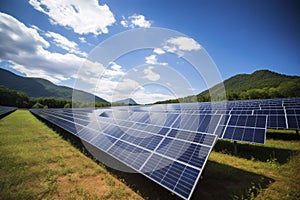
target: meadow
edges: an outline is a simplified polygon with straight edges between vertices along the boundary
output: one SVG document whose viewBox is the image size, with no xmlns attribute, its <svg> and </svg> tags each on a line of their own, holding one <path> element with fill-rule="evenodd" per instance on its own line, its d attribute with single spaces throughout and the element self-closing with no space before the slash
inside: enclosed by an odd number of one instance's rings
<svg viewBox="0 0 300 200">
<path fill-rule="evenodd" d="M 141 175 L 120 172 L 106 167 L 92 158 L 76 138 L 65 132 L 39 120 L 27 110 L 18 110 L 13 113 L 0 119 L 0 199 L 124 199 L 181 199 Z M 290 130 L 268 130 L 266 145 L 257 145 L 245 143 L 238 143 L 237 148 L 238 152 L 235 154 L 233 150 L 233 142 L 223 140 L 219 140 L 210 156 L 200 181 L 199 181 L 192 197 L 193 200 L 200 199 L 300 199 L 300 136 Z"/>
</svg>

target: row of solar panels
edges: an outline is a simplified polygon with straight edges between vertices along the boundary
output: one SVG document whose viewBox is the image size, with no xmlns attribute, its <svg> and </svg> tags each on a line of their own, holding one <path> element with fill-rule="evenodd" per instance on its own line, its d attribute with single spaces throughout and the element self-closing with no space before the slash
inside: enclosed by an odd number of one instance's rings
<svg viewBox="0 0 300 200">
<path fill-rule="evenodd" d="M 159 105 L 151 106 L 152 109 L 161 110 L 161 109 L 172 110 L 206 110 L 204 109 L 211 110 L 219 110 L 221 109 L 230 110 L 233 108 L 237 109 L 235 110 L 252 109 L 274 109 L 289 108 L 300 109 L 300 103 L 299 98 L 291 98 L 285 99 L 287 98 L 283 99 L 276 99 L 254 100 L 245 100 L 221 102 L 211 102 L 191 103 L 169 104 L 163 104 Z"/>
<path fill-rule="evenodd" d="M 222 107 L 218 106 L 213 109 L 212 108 L 208 109 L 199 109 L 201 103 L 196 103 L 174 104 L 170 104 L 146 106 L 135 106 L 127 108 L 128 107 L 113 108 L 123 110 L 129 112 L 153 112 L 176 113 L 199 114 L 207 114 L 216 115 L 220 114 L 233 115 L 267 115 L 268 117 L 267 124 L 267 128 L 272 128 L 291 129 L 300 130 L 300 107 L 293 108 L 289 107 L 290 108 L 275 106 L 277 107 L 266 107 L 262 108 L 250 107 L 231 107 L 229 108 L 225 105 L 230 103 L 223 103 L 226 104 Z M 285 101 L 282 98 L 281 101 Z M 293 100 L 299 100 L 298 98 Z M 257 101 L 256 99 L 251 101 Z M 261 103 L 264 100 L 260 100 Z M 239 101 L 241 105 L 242 101 Z"/>
<path fill-rule="evenodd" d="M 98 121 L 97 116 L 99 112 L 87 109 L 85 110 L 60 110 L 58 109 L 54 110 L 50 109 L 46 110 L 38 109 L 32 109 L 33 113 L 62 128 L 72 133 L 81 139 L 89 143 L 123 163 L 185 199 L 189 199 L 200 176 L 204 166 L 217 138 L 214 134 L 195 132 L 188 137 L 180 138 L 175 135 L 185 135 L 183 131 L 178 130 L 167 127 L 154 126 L 150 125 L 141 129 L 141 127 L 130 121 L 117 121 L 112 118 L 104 118 Z"/>
<path fill-rule="evenodd" d="M 0 116 L 7 114 L 16 110 L 18 108 L 14 107 L 0 106 Z"/>
<path fill-rule="evenodd" d="M 204 166 L 218 136 L 222 138 L 259 143 L 264 143 L 265 139 L 266 123 L 266 116 L 213 115 L 191 115 L 186 113 L 178 114 L 155 112 L 151 113 L 147 112 L 133 112 L 129 113 L 121 110 L 103 109 L 33 109 L 32 112 L 70 132 L 87 142 L 117 159 L 123 163 L 141 173 L 169 190 L 185 199 L 189 199 L 200 176 Z"/>
<path fill-rule="evenodd" d="M 299 118 L 298 107 L 299 99 L 276 99 L 270 100 L 227 102 L 224 108 L 224 102 L 211 104 L 207 103 L 194 103 L 125 107 L 117 107 L 97 109 L 32 109 L 31 112 L 66 130 L 92 145 L 176 194 L 185 199 L 190 198 L 217 138 L 256 143 L 265 143 L 266 127 L 282 128 L 291 127 L 293 118 L 299 130 Z M 256 108 L 255 104 L 266 105 L 266 108 L 255 111 L 247 108 Z M 296 104 L 294 109 L 277 106 L 281 104 Z M 277 109 L 272 109 L 275 105 L 284 110 L 284 115 Z"/>
</svg>

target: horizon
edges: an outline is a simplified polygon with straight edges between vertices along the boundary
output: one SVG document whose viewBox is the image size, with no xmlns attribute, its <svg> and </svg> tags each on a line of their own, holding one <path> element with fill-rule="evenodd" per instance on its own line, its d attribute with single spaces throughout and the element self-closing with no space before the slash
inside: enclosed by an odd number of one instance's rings
<svg viewBox="0 0 300 200">
<path fill-rule="evenodd" d="M 275 0 L 266 2 L 254 1 L 250 2 L 230 1 L 223 2 L 215 1 L 194 1 L 187 3 L 180 1 L 173 3 L 169 1 L 148 3 L 132 0 L 127 2 L 95 1 L 86 2 L 74 1 L 70 4 L 61 5 L 45 0 L 41 2 L 34 0 L 26 2 L 4 0 L 0 4 L 0 38 L 3 43 L 0 48 L 0 67 L 23 77 L 36 77 L 46 79 L 57 85 L 63 86 L 74 87 L 78 81 L 78 72 L 99 45 L 117 34 L 137 28 L 148 29 L 155 27 L 161 27 L 180 32 L 190 38 L 175 41 L 179 49 L 190 52 L 203 49 L 216 65 L 220 78 L 225 80 L 238 74 L 250 74 L 258 70 L 268 70 L 281 74 L 296 76 L 300 75 L 300 60 L 298 55 L 300 51 L 300 42 L 298 38 L 300 34 L 300 27 L 296 25 L 300 15 L 297 11 L 300 4 L 292 0 L 284 2 Z M 83 82 L 78 89 L 85 90 L 109 101 L 131 98 L 142 104 L 193 95 L 206 90 L 211 86 L 200 74 L 196 75 L 192 66 L 181 57 L 180 52 L 174 57 L 172 48 L 166 49 L 146 49 L 125 54 L 109 63 L 104 75 L 100 77 L 96 69 L 87 70 L 88 77 L 82 77 Z M 91 87 L 90 82 L 96 83 L 100 80 L 102 88 Z M 134 79 L 130 74 L 143 78 L 144 84 Z M 173 81 L 171 77 L 176 77 L 177 73 L 183 81 Z M 183 88 L 178 82 L 187 81 Z M 174 70 L 174 74 L 169 75 L 170 69 Z M 140 69 L 140 73 L 136 73 L 136 69 Z M 169 66 L 169 71 L 164 71 Z M 220 80 L 216 78 L 215 83 Z"/>
</svg>

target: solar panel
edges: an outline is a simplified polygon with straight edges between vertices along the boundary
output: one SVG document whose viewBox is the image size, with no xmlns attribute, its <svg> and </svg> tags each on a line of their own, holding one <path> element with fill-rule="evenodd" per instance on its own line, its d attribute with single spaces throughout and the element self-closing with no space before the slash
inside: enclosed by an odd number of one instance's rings
<svg viewBox="0 0 300 200">
<path fill-rule="evenodd" d="M 0 107 L 0 116 L 2 116 L 11 112 L 15 111 L 17 108 L 15 107 L 1 106 Z"/>
</svg>

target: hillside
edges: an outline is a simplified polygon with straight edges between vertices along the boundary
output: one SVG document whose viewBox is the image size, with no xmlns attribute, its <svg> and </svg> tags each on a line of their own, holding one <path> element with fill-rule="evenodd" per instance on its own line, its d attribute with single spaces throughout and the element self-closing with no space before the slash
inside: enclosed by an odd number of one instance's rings
<svg viewBox="0 0 300 200">
<path fill-rule="evenodd" d="M 269 98 L 300 97 L 300 76 L 290 76 L 281 74 L 267 70 L 259 70 L 249 74 L 239 74 L 232 77 L 224 81 L 224 86 L 226 91 L 226 95 L 228 100 L 234 100 L 257 99 Z M 179 99 L 175 99 L 159 102 L 156 103 L 174 103 L 179 102 L 210 101 L 209 90 L 206 90 L 195 96 L 190 96 Z M 217 95 L 222 92 L 220 83 L 210 89 L 216 94 L 216 100 L 220 100 Z"/>
<path fill-rule="evenodd" d="M 117 104 L 132 105 L 137 105 L 136 101 L 135 100 L 131 98 L 127 98 L 127 99 L 120 100 L 113 103 L 113 104 Z"/>
<path fill-rule="evenodd" d="M 72 100 L 73 89 L 69 87 L 63 86 L 58 86 L 47 80 L 40 78 L 36 78 L 22 77 L 15 74 L 6 70 L 0 68 L 0 85 L 2 85 L 9 89 L 20 91 L 26 93 L 30 97 L 39 98 L 41 97 L 46 98 L 55 98 L 68 100 Z M 80 90 L 75 90 L 80 97 L 81 101 L 86 102 L 94 101 L 94 97 L 96 102 L 108 102 L 101 98 Z"/>
</svg>

